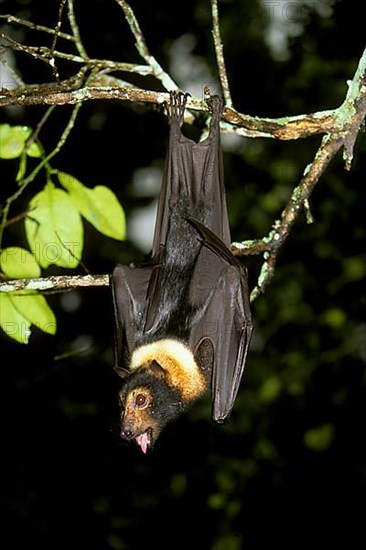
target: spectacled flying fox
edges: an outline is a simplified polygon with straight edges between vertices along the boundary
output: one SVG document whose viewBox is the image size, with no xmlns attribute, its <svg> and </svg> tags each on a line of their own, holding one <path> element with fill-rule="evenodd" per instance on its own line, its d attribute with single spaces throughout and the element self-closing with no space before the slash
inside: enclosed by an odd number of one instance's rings
<svg viewBox="0 0 366 550">
<path fill-rule="evenodd" d="M 139 266 L 118 265 L 113 271 L 112 282 L 115 323 L 115 370 L 124 378 L 119 397 L 121 416 L 121 436 L 128 440 L 135 440 L 144 453 L 152 447 L 165 425 L 176 417 L 211 387 L 212 397 L 212 419 L 218 422 L 225 422 L 233 408 L 246 360 L 252 329 L 246 268 L 234 257 L 229 248 L 231 242 L 224 187 L 219 125 L 223 109 L 222 98 L 212 95 L 207 101 L 212 116 L 209 136 L 198 144 L 181 133 L 187 94 L 171 92 L 169 104 L 165 105 L 170 125 L 169 143 L 162 185 L 159 197 L 151 257 L 148 262 Z"/>
</svg>

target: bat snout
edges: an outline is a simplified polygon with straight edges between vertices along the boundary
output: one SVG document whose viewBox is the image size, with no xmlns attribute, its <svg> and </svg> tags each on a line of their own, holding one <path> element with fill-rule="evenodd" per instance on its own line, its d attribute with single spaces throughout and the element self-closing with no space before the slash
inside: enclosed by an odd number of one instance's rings
<svg viewBox="0 0 366 550">
<path fill-rule="evenodd" d="M 144 454 L 153 446 L 154 442 L 152 428 L 148 428 L 148 429 L 142 432 L 135 429 L 131 427 L 126 427 L 122 427 L 121 433 L 121 437 L 129 441 L 135 441 L 141 450 Z"/>
<path fill-rule="evenodd" d="M 121 425 L 120 423 L 121 429 L 120 434 L 123 439 L 130 440 L 135 438 L 138 433 L 138 427 L 136 426 L 136 422 L 133 421 L 128 415 L 124 414 L 123 414 L 121 418 Z"/>
<path fill-rule="evenodd" d="M 123 439 L 130 440 L 134 438 L 135 436 L 135 432 L 132 428 L 128 427 L 122 427 L 121 432 L 121 436 Z"/>
</svg>

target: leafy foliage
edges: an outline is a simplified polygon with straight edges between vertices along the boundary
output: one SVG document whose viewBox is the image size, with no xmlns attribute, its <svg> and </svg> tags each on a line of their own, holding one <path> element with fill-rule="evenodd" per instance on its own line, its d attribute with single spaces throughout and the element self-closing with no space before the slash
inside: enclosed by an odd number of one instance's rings
<svg viewBox="0 0 366 550">
<path fill-rule="evenodd" d="M 5 159 L 14 159 L 20 157 L 24 152 L 31 157 L 39 158 L 41 155 L 41 151 L 39 145 L 34 142 L 28 147 L 27 142 L 32 133 L 32 129 L 26 126 L 11 126 L 8 124 L 2 124 L 0 127 L 0 158 Z"/>
<path fill-rule="evenodd" d="M 31 253 L 23 248 L 13 246 L 2 249 L 0 265 L 3 275 L 9 278 L 36 278 L 41 276 L 41 270 L 53 265 L 74 270 L 80 263 L 83 254 L 84 240 L 82 216 L 104 235 L 119 240 L 124 240 L 126 227 L 124 212 L 114 193 L 105 186 L 98 186 L 91 190 L 71 175 L 52 169 L 51 164 L 44 162 L 47 182 L 43 189 L 30 199 L 24 224 L 26 236 Z M 56 329 L 56 319 L 44 296 L 28 291 L 16 296 L 15 292 L 10 295 L 0 294 L 0 326 L 10 338 L 24 344 L 28 343 L 32 325 L 49 334 L 55 335 Z M 26 156 L 37 158 L 43 157 L 43 149 L 37 141 L 28 142 L 32 135 L 32 128 L 2 124 L 0 128 L 0 158 L 7 160 L 20 159 L 16 179 L 21 186 L 26 179 L 27 164 Z M 55 173 L 63 189 L 57 188 L 52 179 Z"/>
<path fill-rule="evenodd" d="M 56 319 L 45 298 L 30 291 L 23 292 L 21 296 L 14 293 L 10 295 L 0 294 L 0 323 L 1 327 L 7 335 L 21 343 L 27 344 L 31 333 L 31 324 L 35 325 L 41 330 L 49 334 L 55 334 L 56 330 Z M 34 278 L 39 277 L 41 272 L 39 264 L 34 256 L 26 250 L 18 247 L 9 247 L 2 250 L 0 254 L 0 265 L 1 269 L 6 276 L 10 278 Z"/>
<path fill-rule="evenodd" d="M 97 186 L 93 189 L 89 189 L 74 177 L 58 170 L 57 174 L 59 181 L 64 188 L 68 191 L 73 202 L 80 213 L 86 219 L 100 232 L 105 235 L 114 239 L 121 240 L 125 238 L 125 218 L 123 210 L 114 193 L 108 188 L 104 186 Z"/>
<path fill-rule="evenodd" d="M 46 268 L 51 264 L 57 265 L 61 267 L 74 268 L 78 266 L 82 255 L 83 239 L 83 227 L 80 215 L 71 197 L 64 191 L 55 187 L 52 182 L 48 182 L 43 190 L 32 198 L 29 207 L 32 214 L 26 218 L 25 225 L 27 239 L 30 247 L 34 252 L 37 261 L 42 268 Z"/>
</svg>

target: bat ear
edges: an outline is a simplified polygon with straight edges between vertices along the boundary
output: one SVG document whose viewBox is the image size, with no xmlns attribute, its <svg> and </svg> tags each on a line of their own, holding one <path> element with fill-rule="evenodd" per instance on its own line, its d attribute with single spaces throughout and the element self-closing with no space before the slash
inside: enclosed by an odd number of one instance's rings
<svg viewBox="0 0 366 550">
<path fill-rule="evenodd" d="M 129 372 L 128 370 L 118 366 L 115 366 L 113 370 L 116 372 L 119 377 L 124 378 L 128 376 Z"/>
<path fill-rule="evenodd" d="M 200 340 L 195 352 L 195 358 L 199 365 L 202 370 L 207 377 L 211 374 L 213 366 L 214 358 L 214 349 L 213 344 L 210 338 L 207 337 Z"/>
<path fill-rule="evenodd" d="M 165 370 L 162 367 L 156 360 L 152 360 L 152 361 L 149 365 L 149 369 L 154 376 L 161 378 L 165 378 L 166 374 Z"/>
</svg>

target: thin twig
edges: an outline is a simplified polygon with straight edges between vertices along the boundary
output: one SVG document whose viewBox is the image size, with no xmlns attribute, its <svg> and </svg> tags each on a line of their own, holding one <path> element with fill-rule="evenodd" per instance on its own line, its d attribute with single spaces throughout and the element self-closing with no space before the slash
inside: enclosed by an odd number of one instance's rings
<svg viewBox="0 0 366 550">
<path fill-rule="evenodd" d="M 52 113 L 55 108 L 55 106 L 50 106 L 46 111 L 39 122 L 38 123 L 35 129 L 31 135 L 28 139 L 26 144 L 26 148 L 29 148 L 38 138 L 40 132 L 42 128 Z"/>
<path fill-rule="evenodd" d="M 136 48 L 141 56 L 152 69 L 155 77 L 160 80 L 166 90 L 170 91 L 178 89 L 178 86 L 166 72 L 162 68 L 155 58 L 150 53 L 139 24 L 132 9 L 125 0 L 115 0 L 122 9 L 125 15 L 126 20 L 136 40 Z"/>
<path fill-rule="evenodd" d="M 55 50 L 51 54 L 56 58 L 60 58 L 75 63 L 82 64 L 87 68 L 93 68 L 110 69 L 110 71 L 117 71 L 134 73 L 142 76 L 155 75 L 154 71 L 151 66 L 138 64 L 119 62 L 109 60 L 91 59 L 86 59 L 78 55 L 62 52 Z M 49 58 L 51 53 L 51 49 L 43 46 L 41 47 L 27 47 L 27 49 L 17 42 L 13 41 L 14 42 L 12 46 L 14 50 L 25 51 L 36 58 L 40 57 L 40 52 L 42 55 L 42 61 L 49 62 Z M 4 36 L 8 41 L 8 37 L 4 35 Z"/>
<path fill-rule="evenodd" d="M 88 55 L 83 45 L 80 34 L 78 25 L 76 21 L 74 10 L 74 4 L 73 0 L 68 0 L 68 17 L 69 21 L 73 34 L 78 52 L 81 57 L 86 60 L 88 59 Z"/>
<path fill-rule="evenodd" d="M 10 14 L 1 14 L 0 19 L 4 19 L 7 24 L 15 23 L 19 25 L 24 26 L 36 31 L 44 32 L 48 34 L 54 34 L 54 29 L 49 28 L 42 25 L 36 24 L 30 21 L 22 19 L 23 18 L 16 17 Z M 59 32 L 58 36 L 63 39 L 70 41 L 75 41 L 75 37 L 67 33 Z"/>
<path fill-rule="evenodd" d="M 40 48 L 36 47 L 26 46 L 13 39 L 2 32 L 0 32 L 0 38 L 6 41 L 10 44 L 12 50 L 25 52 L 27 54 L 38 60 L 45 62 L 50 65 L 50 50 L 47 48 Z"/>
<path fill-rule="evenodd" d="M 101 69 L 105 70 L 109 70 L 110 72 L 115 71 L 128 72 L 137 74 L 143 76 L 153 75 L 153 69 L 149 65 L 145 65 L 128 63 L 118 62 L 108 60 L 88 59 L 87 65 L 91 68 Z"/>
<path fill-rule="evenodd" d="M 14 81 L 18 86 L 22 86 L 24 85 L 23 81 L 14 68 L 10 63 L 6 56 L 7 48 L 3 47 L 0 47 L 0 60 L 2 65 L 5 66 L 11 75 Z M 0 88 L 0 92 L 1 94 L 4 89 L 3 87 L 1 90 Z M 5 85 L 5 81 L 0 84 Z M 10 84 L 13 85 L 13 83 Z"/>
<path fill-rule="evenodd" d="M 35 58 L 48 62 L 50 65 L 50 57 L 59 58 L 78 63 L 85 63 L 85 60 L 81 57 L 77 55 L 61 52 L 57 50 L 52 51 L 51 49 L 45 46 L 37 47 L 33 47 L 29 46 L 26 48 L 30 51 L 28 53 Z M 17 49 L 22 50 L 22 48 L 20 47 Z"/>
<path fill-rule="evenodd" d="M 68 91 L 71 90 L 76 90 L 81 88 L 85 81 L 88 67 L 84 65 L 76 74 L 69 78 L 55 82 L 55 81 L 39 84 L 31 84 L 23 85 L 19 88 L 13 89 L 8 89 L 4 88 L 0 89 L 0 96 L 6 96 L 14 98 L 30 95 Z"/>
<path fill-rule="evenodd" d="M 63 59 L 74 62 L 79 63 L 86 63 L 84 58 L 74 54 L 65 53 L 45 46 L 27 46 L 20 43 L 14 39 L 2 32 L 0 32 L 0 38 L 6 41 L 10 44 L 12 50 L 17 51 L 21 51 L 26 53 L 36 59 L 43 61 L 52 66 L 52 59 L 57 57 Z"/>
<path fill-rule="evenodd" d="M 20 221 L 27 217 L 32 209 L 28 209 L 24 212 L 21 212 L 21 213 L 17 215 L 12 217 L 12 218 L 7 220 L 5 224 L 5 227 L 9 227 L 8 226 L 18 222 L 19 221 Z M 0 212 L 0 216 L 2 214 L 1 210 Z"/>
<path fill-rule="evenodd" d="M 221 38 L 220 25 L 219 21 L 218 6 L 217 0 L 211 0 L 211 5 L 213 28 L 212 32 L 213 36 L 217 63 L 221 85 L 226 107 L 232 107 L 232 102 L 229 84 L 228 80 L 223 51 L 223 46 Z"/>
<path fill-rule="evenodd" d="M 50 56 L 50 63 L 56 82 L 60 79 L 57 67 L 55 62 L 54 53 L 59 35 L 62 22 L 62 17 L 63 11 L 67 0 L 60 0 L 60 4 L 59 9 L 57 22 L 54 30 L 54 34 L 51 47 Z"/>
<path fill-rule="evenodd" d="M 22 185 L 17 192 L 13 196 L 18 197 L 26 186 L 33 181 L 36 176 L 43 167 L 48 164 L 51 159 L 58 154 L 61 149 L 64 145 L 73 128 L 79 111 L 82 105 L 81 103 L 77 103 L 73 109 L 71 116 L 55 148 L 44 158 L 41 161 L 33 170 L 29 176 L 23 180 Z"/>
</svg>

